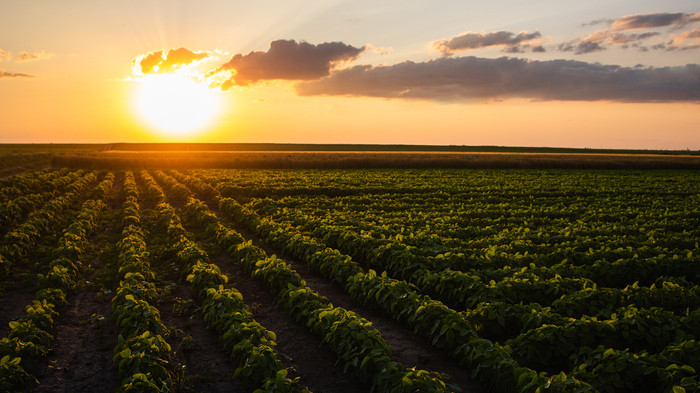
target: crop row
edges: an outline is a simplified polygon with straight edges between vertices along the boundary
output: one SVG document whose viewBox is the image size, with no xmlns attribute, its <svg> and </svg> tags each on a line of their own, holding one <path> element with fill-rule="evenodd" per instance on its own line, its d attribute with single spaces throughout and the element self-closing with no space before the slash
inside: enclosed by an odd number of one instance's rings
<svg viewBox="0 0 700 393">
<path fill-rule="evenodd" d="M 181 270 L 201 302 L 205 322 L 219 334 L 224 347 L 236 361 L 238 366 L 232 376 L 242 378 L 245 385 L 255 392 L 294 392 L 298 381 L 287 377 L 288 371 L 283 365 L 275 348 L 275 334 L 256 322 L 244 302 L 241 294 L 234 287 L 227 287 L 228 277 L 222 273 L 217 265 L 210 263 L 207 253 L 186 236 L 186 232 L 175 210 L 167 203 L 161 189 L 150 175 L 144 171 L 141 176 L 145 183 L 147 192 L 158 204 L 156 208 L 158 228 L 167 234 L 169 244 L 168 249 L 180 265 Z"/>
<path fill-rule="evenodd" d="M 539 275 L 588 278 L 600 285 L 622 288 L 636 281 L 650 285 L 660 276 L 684 277 L 693 282 L 700 283 L 699 262 L 693 255 L 698 252 L 697 236 L 686 230 L 668 230 L 653 220 L 639 219 L 647 225 L 657 225 L 655 229 L 636 230 L 630 223 L 609 225 L 617 228 L 613 234 L 604 234 L 605 224 L 596 225 L 593 233 L 590 227 L 578 230 L 581 221 L 544 222 L 540 225 L 531 223 L 537 218 L 549 220 L 532 208 L 525 217 L 521 217 L 499 228 L 499 218 L 486 218 L 476 223 L 470 220 L 461 225 L 460 213 L 450 212 L 448 218 L 438 216 L 426 217 L 413 224 L 404 217 L 411 216 L 413 205 L 389 201 L 385 203 L 407 210 L 393 218 L 389 213 L 379 217 L 363 211 L 367 206 L 357 207 L 358 200 L 328 203 L 318 199 L 311 201 L 297 198 L 277 202 L 266 199 L 254 201 L 255 211 L 288 222 L 292 225 L 301 225 L 308 231 L 321 230 L 325 232 L 316 236 L 325 236 L 330 231 L 355 233 L 373 246 L 402 247 L 415 260 L 419 260 L 435 269 L 449 269 L 468 272 L 476 270 L 488 272 L 512 267 L 518 269 L 535 265 Z M 473 239 L 457 239 L 438 235 L 441 225 L 472 233 Z M 340 213 L 338 203 L 351 212 L 357 209 L 363 213 L 363 217 L 350 213 Z M 485 228 L 497 234 L 479 234 L 479 228 Z M 314 206 L 315 212 L 307 213 L 309 206 Z M 670 217 L 666 222 L 675 222 Z"/>
<path fill-rule="evenodd" d="M 597 316 L 632 303 L 644 308 L 660 307 L 682 314 L 688 309 L 696 309 L 700 304 L 700 288 L 696 285 L 678 285 L 662 279 L 648 287 L 633 285 L 623 288 L 599 288 L 591 279 L 560 276 L 555 270 L 533 266 L 516 269 L 476 270 L 465 272 L 445 269 L 431 260 L 414 254 L 409 246 L 396 242 L 386 242 L 335 227 L 319 225 L 314 227 L 312 234 L 325 243 L 351 255 L 377 271 L 386 271 L 391 275 L 414 283 L 424 291 L 456 307 L 472 309 L 482 302 L 527 303 L 538 303 L 544 306 L 550 305 L 559 311 L 570 316 L 590 315 Z M 685 269 L 691 269 L 698 261 L 685 263 L 677 259 L 674 264 Z M 614 270 L 614 264 L 600 264 Z"/>
<path fill-rule="evenodd" d="M 393 318 L 409 325 L 415 332 L 429 340 L 435 347 L 445 351 L 458 362 L 472 369 L 474 375 L 490 382 L 504 391 L 534 391 L 546 385 L 587 387 L 580 382 L 562 375 L 550 377 L 518 365 L 504 348 L 478 336 L 466 318 L 443 304 L 422 294 L 416 286 L 405 281 L 388 278 L 386 274 L 378 275 L 371 269 L 366 274 L 361 267 L 349 257 L 315 240 L 276 224 L 268 219 L 262 219 L 230 198 L 220 200 L 220 209 L 239 223 L 247 226 L 272 245 L 305 262 L 313 269 L 346 288 L 349 294 L 360 302 L 377 308 Z"/>
<path fill-rule="evenodd" d="M 120 280 L 116 293 L 111 302 L 116 324 L 120 331 L 117 344 L 114 350 L 114 361 L 118 366 L 119 375 L 121 380 L 120 392 L 162 392 L 172 383 L 167 367 L 169 363 L 171 347 L 162 336 L 165 328 L 161 320 L 159 310 L 150 304 L 157 299 L 157 291 L 153 281 L 154 275 L 150 268 L 149 255 L 141 226 L 140 209 L 138 202 L 138 192 L 132 172 L 126 172 L 123 188 L 127 198 L 122 207 L 122 237 L 117 246 L 118 252 L 118 276 Z"/>
<path fill-rule="evenodd" d="M 26 256 L 27 252 L 38 242 L 41 237 L 47 235 L 50 231 L 55 229 L 59 216 L 78 200 L 88 187 L 97 179 L 97 175 L 93 171 L 71 184 L 66 193 L 49 201 L 39 210 L 32 212 L 26 220 L 20 225 L 6 234 L 0 242 L 0 265 L 5 272 L 10 269 L 13 263 L 19 262 L 22 257 Z"/>
<path fill-rule="evenodd" d="M 630 288 L 632 292 L 638 292 L 634 295 L 640 295 L 635 298 L 620 296 L 618 297 L 623 305 L 628 303 L 630 299 L 637 300 L 644 299 L 645 297 L 649 297 L 650 292 L 652 292 L 651 298 L 655 297 L 653 291 L 670 299 L 675 294 L 679 294 L 678 290 L 673 294 L 672 289 L 678 289 L 679 286 L 672 283 L 665 283 L 659 291 L 655 291 L 653 284 L 651 288 L 641 288 L 635 285 Z M 342 255 L 336 255 L 335 260 L 337 261 L 335 265 L 329 264 L 330 267 L 326 266 L 327 273 L 332 280 L 333 277 L 332 269 L 342 270 L 343 268 L 338 266 L 348 266 L 349 257 L 344 260 Z M 655 315 L 658 318 L 652 319 L 647 318 L 646 322 L 654 321 L 655 325 L 652 323 L 651 330 L 663 329 L 663 319 L 668 317 L 673 318 L 674 321 L 678 319 L 670 316 L 668 312 L 662 312 L 662 315 Z M 633 326 L 637 322 L 632 318 L 628 318 L 611 324 L 616 326 L 612 330 L 619 331 L 625 331 L 624 326 Z M 571 333 L 572 332 L 582 337 L 585 335 L 586 329 L 573 327 L 575 325 L 571 324 L 572 325 L 561 327 L 560 331 Z M 595 329 L 597 326 L 603 330 L 612 325 L 606 325 L 599 323 L 594 319 L 586 321 L 586 320 L 577 324 L 589 328 L 593 327 Z M 693 324 L 695 323 L 693 316 L 691 316 L 681 321 L 680 322 L 686 325 L 686 332 L 692 332 L 694 328 Z M 664 381 L 665 384 L 674 383 L 673 380 L 666 377 L 669 376 L 662 373 L 657 373 L 657 384 L 651 386 L 661 386 L 659 381 Z M 672 332 L 685 343 L 691 342 L 693 341 L 683 341 L 683 329 L 675 329 L 679 326 L 673 327 L 668 327 L 668 330 Z M 680 308 L 684 311 L 688 308 L 696 310 L 697 306 L 692 299 L 690 303 L 685 303 L 681 302 Z M 642 332 L 647 328 L 650 328 L 648 324 L 641 327 L 634 326 L 633 332 L 638 334 Z M 322 252 L 316 251 L 317 265 L 319 260 L 323 260 L 321 256 L 318 255 Z M 285 228 L 273 235 L 280 236 L 280 233 L 283 233 L 290 228 Z M 679 386 L 687 385 L 692 378 L 687 379 Z M 692 287 L 689 294 L 692 298 L 695 296 Z M 642 310 L 642 315 L 646 316 L 647 310 Z M 561 319 L 569 319 L 562 316 L 556 315 Z M 661 340 L 663 342 L 668 343 L 669 339 Z M 681 289 L 680 295 L 684 295 L 683 289 Z M 320 269 L 323 269 L 324 264 L 320 264 Z M 591 291 L 595 291 L 595 286 L 592 286 Z M 670 306 L 670 302 L 667 302 L 666 307 Z M 627 335 L 629 333 L 621 332 L 621 334 Z M 667 346 L 665 344 L 661 344 L 662 348 Z M 671 345 L 669 348 L 677 347 L 675 345 Z M 556 299 L 561 295 L 552 297 Z M 536 332 L 533 331 L 532 335 L 534 336 Z M 639 338 L 640 342 L 645 339 Z M 221 210 L 226 210 L 223 206 Z M 289 235 L 289 237 L 294 237 L 294 235 Z M 543 348 L 549 348 L 547 345 Z M 606 350 L 610 348 L 603 347 Z M 255 229 L 255 225 L 253 225 L 253 229 Z M 667 291 L 671 288 L 671 292 Z M 527 282 L 524 284 L 527 286 Z M 688 337 L 692 339 L 692 336 Z M 683 356 L 679 357 L 683 359 Z M 668 366 L 672 368 L 671 365 Z M 682 383 L 677 381 L 675 382 Z"/>
<path fill-rule="evenodd" d="M 57 193 L 61 192 L 71 183 L 79 178 L 79 172 L 71 172 L 62 176 L 61 171 L 47 172 L 47 173 L 31 178 L 42 186 L 31 187 L 28 185 L 21 187 L 13 186 L 12 189 L 17 191 L 20 195 L 14 196 L 5 189 L 4 197 L 0 198 L 4 202 L 0 204 L 0 227 L 3 228 L 2 233 L 15 224 L 30 212 L 35 210 L 44 202 L 54 197 Z"/>
<path fill-rule="evenodd" d="M 47 355 L 53 336 L 48 332 L 54 325 L 54 319 L 58 314 L 56 307 L 66 303 L 66 294 L 76 286 L 81 266 L 81 259 L 88 242 L 88 236 L 95 229 L 98 215 L 105 207 L 104 194 L 94 193 L 97 198 L 85 201 L 74 220 L 65 230 L 52 251 L 53 259 L 46 274 L 38 274 L 37 280 L 39 289 L 32 304 L 26 306 L 24 313 L 18 320 L 10 322 L 10 333 L 0 341 L 0 391 L 17 391 L 25 389 L 28 383 L 34 379 L 27 370 L 31 371 L 39 359 Z M 94 190 L 111 188 L 114 176 L 110 173 Z"/>
<path fill-rule="evenodd" d="M 394 392 L 423 391 L 446 391 L 445 382 L 433 374 L 423 370 L 410 369 L 401 364 L 391 361 L 391 349 L 371 323 L 355 313 L 339 307 L 333 307 L 328 300 L 306 286 L 297 273 L 284 261 L 274 256 L 268 257 L 265 252 L 240 236 L 229 236 L 230 230 L 219 224 L 218 218 L 200 201 L 191 198 L 186 208 L 189 217 L 203 227 L 208 229 L 209 235 L 217 239 L 221 247 L 226 248 L 233 259 L 239 261 L 252 277 L 263 281 L 271 292 L 276 294 L 278 301 L 297 321 L 305 324 L 316 334 L 322 337 L 322 341 L 332 349 L 343 363 L 346 371 L 350 371 L 362 381 L 370 386 L 371 391 Z"/>
<path fill-rule="evenodd" d="M 51 191 L 64 188 L 68 184 L 76 179 L 80 176 L 81 171 L 70 171 L 65 168 L 60 170 L 50 170 L 28 171 L 18 175 L 0 179 L 0 196 L 2 200 L 8 200 L 19 196 L 36 193 Z"/>
<path fill-rule="evenodd" d="M 629 350 L 658 352 L 650 361 L 637 361 L 629 370 L 655 370 L 652 386 L 690 385 L 695 379 L 694 373 L 673 379 L 664 369 L 694 355 L 694 332 L 698 331 L 700 316 L 697 286 L 689 288 L 666 282 L 661 288 L 632 286 L 623 290 L 591 287 L 563 295 L 556 290 L 561 287 L 560 283 L 549 281 L 534 282 L 529 280 L 507 278 L 500 282 L 490 284 L 480 291 L 478 279 L 455 284 L 455 278 L 463 278 L 465 273 L 450 271 L 434 272 L 418 270 L 409 277 L 418 277 L 417 282 L 421 288 L 430 287 L 426 284 L 434 283 L 432 290 L 445 297 L 471 292 L 475 301 L 493 299 L 493 294 L 485 291 L 501 290 L 498 299 L 502 301 L 505 290 L 514 288 L 513 283 L 519 284 L 520 293 L 506 298 L 508 303 L 516 303 L 515 299 L 531 297 L 539 292 L 551 293 L 554 312 L 548 312 L 544 319 L 558 320 L 559 325 L 534 326 L 513 339 L 507 341 L 503 344 L 519 363 L 541 370 L 572 370 L 570 375 L 578 376 L 583 375 L 585 380 L 595 383 L 595 376 L 578 370 L 579 364 L 589 364 L 582 355 L 592 348 Z M 257 215 L 239 205 L 231 199 L 222 199 L 220 208 L 268 239 L 277 240 L 277 246 L 285 248 L 292 254 L 317 264 L 323 273 L 323 257 L 328 258 L 331 266 L 324 267 L 329 271 L 350 264 L 350 258 L 341 254 L 325 256 L 320 243 L 308 245 L 314 241 L 307 238 L 305 250 L 304 237 L 287 227 L 276 226 L 269 220 L 261 221 Z M 611 316 L 610 307 L 614 310 L 629 304 L 637 304 L 648 307 L 661 306 L 681 314 L 694 310 L 688 317 L 679 317 L 668 311 L 654 309 L 626 318 L 603 321 L 592 318 L 571 319 L 566 317 L 585 315 Z M 399 262 L 393 259 L 396 274 L 402 273 Z M 367 292 L 373 286 L 365 286 L 362 292 Z M 606 357 L 597 361 L 613 361 Z M 384 308 L 397 303 L 390 301 Z M 614 353 L 626 357 L 624 352 Z M 410 297 L 408 293 L 399 298 Z"/>
</svg>

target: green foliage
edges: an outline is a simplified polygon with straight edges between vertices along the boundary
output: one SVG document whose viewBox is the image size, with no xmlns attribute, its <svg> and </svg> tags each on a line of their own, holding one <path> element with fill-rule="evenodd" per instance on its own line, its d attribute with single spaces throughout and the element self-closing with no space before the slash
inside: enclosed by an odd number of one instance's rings
<svg viewBox="0 0 700 393">
<path fill-rule="evenodd" d="M 341 365 L 374 392 L 446 391 L 444 377 L 391 362 L 391 349 L 366 319 L 334 305 L 306 285 L 285 260 L 288 256 L 345 289 L 355 300 L 408 326 L 475 376 L 506 392 L 694 392 L 698 389 L 700 312 L 699 178 L 690 172 L 573 172 L 553 171 L 316 171 L 140 171 L 138 175 L 126 171 L 120 197 L 124 198 L 117 230 L 123 231 L 116 248 L 119 286 L 112 301 L 114 319 L 122 335 L 114 356 L 122 381 L 121 391 L 167 391 L 171 386 L 167 343 L 163 339 L 164 328 L 155 305 L 158 298 L 147 244 L 140 211 L 142 202 L 157 216 L 153 228 L 167 238 L 166 252 L 201 301 L 205 322 L 216 331 L 237 365 L 234 371 L 249 391 L 296 391 L 298 382 L 289 377 L 276 352 L 275 334 L 256 322 L 240 294 L 182 226 L 178 211 L 254 278 L 263 282 L 292 317 L 309 327 L 337 356 Z M 116 176 L 83 171 L 32 171 L 0 182 L 0 272 L 9 273 L 36 246 L 53 242 L 48 269 L 38 272 L 36 299 L 10 327 L 10 335 L 0 340 L 0 390 L 21 390 L 32 377 L 26 373 L 49 348 L 56 310 L 79 282 L 87 243 Z M 255 243 L 229 227 L 228 220 L 254 234 Z M 280 252 L 281 257 L 266 254 L 260 244 Z M 58 229 L 73 214 L 71 226 Z M 176 211 L 167 201 L 183 208 Z M 218 206 L 217 214 L 207 206 Z"/>
<path fill-rule="evenodd" d="M 226 197 L 219 200 L 219 210 L 267 243 L 340 284 L 359 301 L 411 326 L 483 379 L 497 382 L 505 391 L 599 391 L 605 383 L 596 383 L 624 378 L 633 389 L 664 391 L 694 390 L 692 375 L 669 379 L 664 371 L 671 363 L 697 368 L 695 334 L 698 330 L 700 265 L 697 259 L 700 212 L 697 208 L 698 177 L 676 174 L 577 173 L 575 178 L 564 172 L 499 172 L 497 177 L 487 172 L 437 171 L 410 173 L 389 171 L 351 175 L 337 171 L 306 173 L 256 172 L 256 177 L 240 177 L 245 172 L 197 172 L 199 178 L 217 186 Z M 597 371 L 589 375 L 580 370 L 590 349 L 599 347 L 630 354 L 627 369 L 610 367 L 612 380 Z M 631 361 L 647 351 L 654 360 L 651 364 Z M 292 314 L 300 318 L 305 308 L 294 302 Z M 657 376 L 651 379 L 635 374 L 640 367 Z M 289 289 L 289 295 L 310 297 L 296 289 Z"/>
<path fill-rule="evenodd" d="M 10 357 L 10 355 L 4 355 L 0 360 L 0 391 L 6 392 L 23 390 L 27 388 L 32 381 L 36 382 L 36 379 L 21 367 L 21 357 Z"/>
</svg>

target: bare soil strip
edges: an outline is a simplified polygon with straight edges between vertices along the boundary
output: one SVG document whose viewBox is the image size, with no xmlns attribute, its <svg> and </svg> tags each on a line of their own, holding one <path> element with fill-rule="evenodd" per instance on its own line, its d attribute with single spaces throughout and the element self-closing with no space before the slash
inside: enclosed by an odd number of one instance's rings
<svg viewBox="0 0 700 393">
<path fill-rule="evenodd" d="M 0 296 L 0 337 L 6 337 L 10 331 L 8 323 L 22 316 L 27 305 L 31 304 L 35 297 L 36 290 L 35 286 L 25 283 L 12 282 L 14 277 L 10 276 L 2 289 L 2 293 Z"/>
<path fill-rule="evenodd" d="M 118 332 L 110 319 L 111 313 L 108 296 L 100 298 L 97 291 L 90 289 L 76 294 L 69 299 L 69 304 L 59 309 L 59 315 L 56 321 L 56 329 L 51 332 L 55 338 L 48 357 L 43 361 L 35 375 L 40 384 L 31 391 L 44 393 L 77 392 L 111 393 L 119 388 L 116 370 L 112 362 L 112 353 Z"/>
<path fill-rule="evenodd" d="M 206 325 L 201 316 L 197 314 L 196 310 L 199 304 L 187 300 L 192 299 L 192 294 L 188 285 L 180 283 L 173 283 L 169 295 L 161 302 L 157 306 L 161 314 L 162 321 L 171 331 L 165 338 L 172 348 L 172 357 L 176 392 L 202 392 L 215 393 L 248 392 L 241 383 L 232 377 L 237 366 L 232 358 L 223 349 L 215 331 L 207 329 Z"/>
</svg>

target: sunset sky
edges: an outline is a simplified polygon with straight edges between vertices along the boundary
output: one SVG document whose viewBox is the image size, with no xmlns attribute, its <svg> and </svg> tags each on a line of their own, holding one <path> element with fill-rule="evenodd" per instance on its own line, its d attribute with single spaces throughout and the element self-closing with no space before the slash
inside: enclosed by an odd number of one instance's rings
<svg viewBox="0 0 700 393">
<path fill-rule="evenodd" d="M 534 146 L 700 150 L 700 3 L 696 0 L 573 1 L 509 0 L 486 2 L 456 1 L 176 1 L 0 0 L 0 143 L 227 142 L 336 143 Z"/>
</svg>

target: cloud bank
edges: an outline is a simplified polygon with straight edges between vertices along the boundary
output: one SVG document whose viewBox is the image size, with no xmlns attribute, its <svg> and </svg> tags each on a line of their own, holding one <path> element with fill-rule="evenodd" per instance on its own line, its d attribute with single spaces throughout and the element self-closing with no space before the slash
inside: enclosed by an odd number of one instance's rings
<svg viewBox="0 0 700 393">
<path fill-rule="evenodd" d="M 499 48 L 506 53 L 521 53 L 526 49 L 536 52 L 545 51 L 541 43 L 544 39 L 539 31 L 514 33 L 506 31 L 478 33 L 469 32 L 447 39 L 432 42 L 431 46 L 442 54 L 441 58 L 420 62 L 406 61 L 391 65 L 347 65 L 357 59 L 362 52 L 373 50 L 371 46 L 356 47 L 342 42 L 325 42 L 318 44 L 280 39 L 271 42 L 267 51 L 255 51 L 233 55 L 230 60 L 201 77 L 211 86 L 226 90 L 234 86 L 244 87 L 261 81 L 282 80 L 293 82 L 299 96 L 344 96 L 375 97 L 393 99 L 451 101 L 487 101 L 515 98 L 539 101 L 554 100 L 573 101 L 656 102 L 687 102 L 700 103 L 700 64 L 669 67 L 626 67 L 564 59 L 541 61 L 509 57 L 485 58 L 472 56 L 456 57 L 458 53 L 485 48 Z M 561 51 L 582 54 L 605 50 L 610 47 L 671 50 L 700 48 L 700 13 L 654 13 L 594 21 L 585 25 L 607 25 L 587 36 L 551 46 Z M 181 48 L 151 52 L 133 59 L 133 69 L 141 73 L 167 72 L 206 58 L 209 54 Z"/>
<path fill-rule="evenodd" d="M 408 99 L 423 99 L 447 101 L 489 100 L 512 98 L 522 98 L 536 100 L 566 100 L 589 101 L 605 100 L 623 102 L 647 102 L 700 101 L 700 65 L 690 65 L 679 67 L 651 68 L 633 68 L 596 64 L 570 60 L 534 61 L 505 57 L 494 59 L 471 57 L 444 58 L 418 63 L 409 61 L 389 66 L 377 66 L 361 65 L 333 72 L 330 76 L 320 80 L 303 82 L 296 85 L 297 93 L 302 96 L 329 95 L 361 96 Z"/>
<path fill-rule="evenodd" d="M 139 75 L 155 73 L 170 72 L 204 59 L 209 57 L 209 54 L 202 52 L 194 52 L 184 48 L 175 49 L 160 50 L 135 57 L 132 61 L 132 70 L 134 74 Z"/>
<path fill-rule="evenodd" d="M 325 42 L 317 45 L 291 40 L 277 40 L 271 42 L 268 52 L 254 51 L 245 55 L 237 54 L 213 73 L 229 71 L 230 75 L 222 85 L 223 89 L 236 85 L 243 86 L 263 80 L 309 80 L 318 79 L 328 75 L 340 63 L 355 60 L 367 47 L 358 48 L 339 42 Z"/>
<path fill-rule="evenodd" d="M 474 33 L 468 32 L 449 39 L 436 41 L 432 43 L 432 47 L 436 49 L 446 56 L 459 52 L 489 47 L 501 47 L 504 52 L 513 53 L 519 53 L 523 52 L 523 48 L 531 48 L 537 52 L 543 52 L 544 48 L 539 43 L 534 41 L 541 38 L 541 34 L 537 31 L 533 33 L 523 32 L 517 34 L 505 31 L 499 31 L 487 33 Z"/>
</svg>

